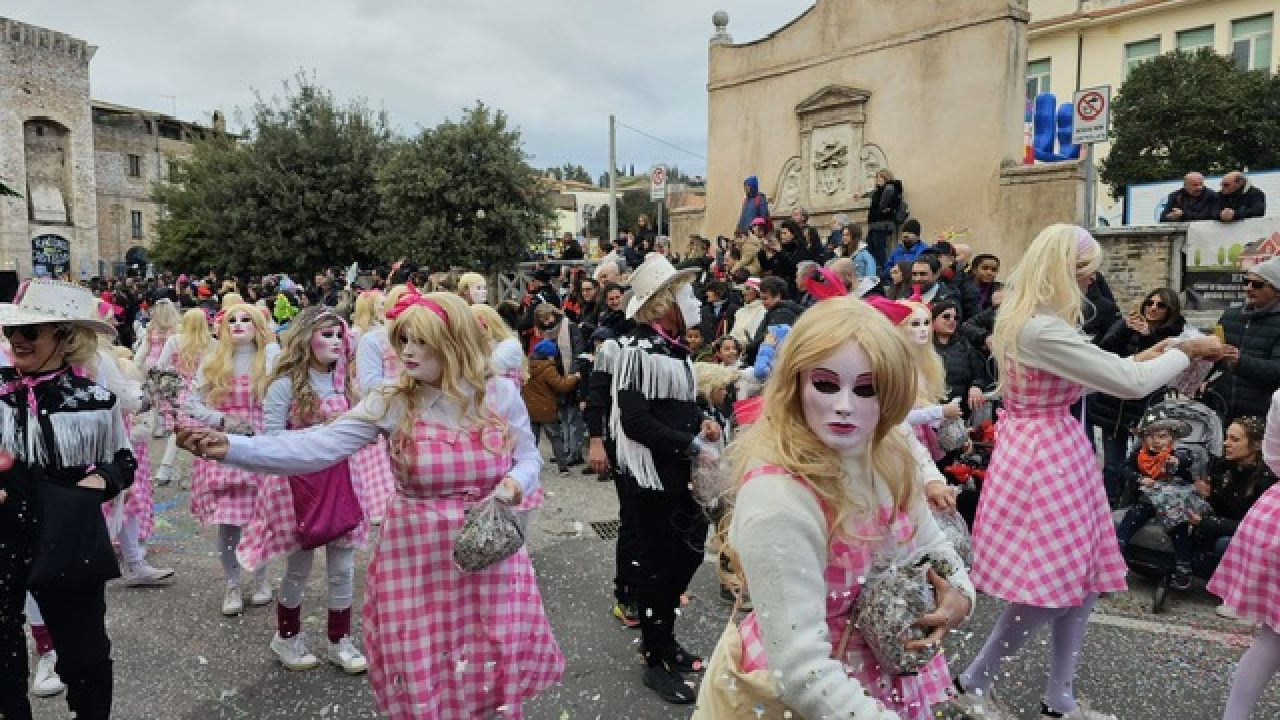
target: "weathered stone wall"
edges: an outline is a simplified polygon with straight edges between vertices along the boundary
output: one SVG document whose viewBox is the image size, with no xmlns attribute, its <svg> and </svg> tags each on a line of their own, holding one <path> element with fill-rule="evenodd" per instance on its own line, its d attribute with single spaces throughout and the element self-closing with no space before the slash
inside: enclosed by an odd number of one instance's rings
<svg viewBox="0 0 1280 720">
<path fill-rule="evenodd" d="M 1165 225 L 1094 229 L 1093 234 L 1105 252 L 1101 270 L 1111 288 L 1122 313 L 1136 309 L 1146 293 L 1161 287 L 1168 287 L 1181 294 L 1182 289 L 1183 247 L 1186 235 L 1185 225 Z"/>
<path fill-rule="evenodd" d="M 691 235 L 703 235 L 704 208 L 679 208 L 670 211 L 668 221 L 672 250 L 682 256 L 687 256 L 689 252 L 689 239 Z M 709 238 L 713 243 L 714 250 L 714 236 Z"/>
<path fill-rule="evenodd" d="M 98 256 L 96 196 L 94 190 L 93 138 L 89 94 L 89 63 L 96 48 L 68 35 L 0 17 L 0 179 L 29 197 L 24 125 L 30 119 L 48 120 L 67 130 L 65 166 L 67 173 L 65 200 L 71 215 L 69 223 L 33 222 L 27 199 L 0 199 L 0 266 L 31 274 L 31 238 L 43 234 L 56 234 L 68 238 L 72 247 L 71 270 L 73 275 L 96 273 Z"/>
</svg>

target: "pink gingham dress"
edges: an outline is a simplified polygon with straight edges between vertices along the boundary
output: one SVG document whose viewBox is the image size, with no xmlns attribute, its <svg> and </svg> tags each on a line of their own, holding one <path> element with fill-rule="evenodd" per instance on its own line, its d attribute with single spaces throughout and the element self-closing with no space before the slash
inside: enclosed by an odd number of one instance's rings
<svg viewBox="0 0 1280 720">
<path fill-rule="evenodd" d="M 297 521 L 290 485 L 286 477 L 274 475 L 261 475 L 253 514 L 236 549 L 237 559 L 246 569 L 252 571 L 264 566 L 273 558 L 294 553 L 301 549 L 297 539 Z M 369 536 L 369 518 L 367 512 L 359 525 L 345 536 L 332 543 L 344 547 L 366 547 Z M 321 417 L 330 417 L 349 410 L 349 403 L 344 395 L 338 394 L 324 399 L 317 410 Z M 353 474 L 352 484 L 360 498 L 360 486 Z"/>
<path fill-rule="evenodd" d="M 867 693 L 879 700 L 905 720 L 928 720 L 931 716 L 931 706 L 949 701 L 953 696 L 953 688 L 945 656 L 940 652 L 915 676 L 898 676 L 881 669 L 856 627 L 850 635 L 842 661 L 849 676 L 859 681 Z M 826 617 L 828 636 L 834 650 L 851 619 L 853 606 L 873 565 L 876 550 L 868 544 L 855 544 L 838 535 L 831 540 L 825 575 L 828 593 L 826 597 Z M 910 551 L 914 529 L 906 512 L 896 511 L 891 504 L 880 507 L 877 523 L 868 523 L 855 531 L 859 537 L 876 537 L 889 528 L 895 540 Z M 739 625 L 742 642 L 742 669 L 748 673 L 768 666 L 756 614 L 752 612 L 746 615 Z M 778 466 L 765 465 L 747 472 L 743 477 L 742 484 L 762 475 L 788 474 L 786 470 Z"/>
<path fill-rule="evenodd" d="M 1100 468 L 1082 422 L 1071 414 L 1070 406 L 1084 395 L 1085 387 L 1041 369 L 1019 366 L 1010 373 L 1004 395 L 1005 406 L 997 423 L 995 445 L 980 498 L 973 533 L 973 582 L 978 590 L 1008 602 L 1053 608 L 1079 606 L 1087 594 L 1125 591 L 1127 569 L 1118 547 Z"/>
<path fill-rule="evenodd" d="M 1280 632 L 1280 483 L 1268 489 L 1249 511 L 1231 539 L 1226 552 L 1208 586 L 1208 590 L 1222 598 L 1224 604 L 1245 620 L 1266 625 L 1273 631 Z"/>
<path fill-rule="evenodd" d="M 193 464 L 191 495 L 191 511 L 202 524 L 220 524 L 244 527 L 252 518 L 258 489 L 266 476 L 247 472 L 224 464 L 196 459 Z M 263 411 L 261 401 L 253 397 L 253 381 L 249 374 L 233 376 L 230 394 L 213 408 L 233 418 L 248 422 L 255 432 L 263 432 Z"/>
<path fill-rule="evenodd" d="M 380 524 L 384 519 L 389 502 L 395 494 L 395 477 L 391 466 L 386 438 L 379 436 L 377 441 L 368 445 L 351 456 L 349 462 L 354 486 L 367 520 L 375 524 Z"/>
<path fill-rule="evenodd" d="M 130 441 L 137 465 L 132 486 L 128 488 L 122 515 L 127 520 L 132 518 L 138 520 L 139 540 L 146 541 L 154 530 L 153 490 L 151 480 L 151 470 L 148 441 Z M 113 513 L 114 502 L 109 502 L 102 505 L 104 516 L 109 521 Z M 127 432 L 132 436 L 133 418 L 125 414 L 124 420 Z"/>
<path fill-rule="evenodd" d="M 389 505 L 375 556 L 369 566 L 364 609 L 364 643 L 370 663 L 370 676 L 378 711 L 395 720 L 469 720 L 488 717 L 505 706 L 506 718 L 522 718 L 520 704 L 559 681 L 565 662 L 547 619 L 533 568 L 525 548 L 497 565 L 475 573 L 463 573 L 452 563 L 452 541 L 464 522 L 464 510 L 493 491 L 513 464 L 504 431 L 494 425 L 470 432 L 418 419 L 412 437 L 393 436 L 391 444 L 403 443 L 404 456 L 394 460 L 399 492 Z"/>
</svg>

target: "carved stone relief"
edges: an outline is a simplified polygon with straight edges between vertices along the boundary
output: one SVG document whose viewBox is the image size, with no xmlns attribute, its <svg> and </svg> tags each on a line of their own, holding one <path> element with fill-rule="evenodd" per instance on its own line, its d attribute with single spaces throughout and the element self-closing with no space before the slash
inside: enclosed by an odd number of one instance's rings
<svg viewBox="0 0 1280 720">
<path fill-rule="evenodd" d="M 788 213 L 802 206 L 803 184 L 803 170 L 801 159 L 797 156 L 793 156 L 784 163 L 777 185 L 778 190 L 771 204 L 771 212 L 778 214 Z"/>
<path fill-rule="evenodd" d="M 860 194 L 870 193 L 875 188 L 875 176 L 878 171 L 888 166 L 887 156 L 877 144 L 870 143 L 864 145 L 859 156 L 861 163 L 860 172 L 858 176 L 859 187 L 855 190 Z"/>
</svg>

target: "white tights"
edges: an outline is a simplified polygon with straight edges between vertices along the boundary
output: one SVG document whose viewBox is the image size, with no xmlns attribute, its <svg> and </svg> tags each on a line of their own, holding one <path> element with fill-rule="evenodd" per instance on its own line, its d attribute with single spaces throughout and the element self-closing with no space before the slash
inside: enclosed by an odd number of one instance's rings
<svg viewBox="0 0 1280 720">
<path fill-rule="evenodd" d="M 325 546 L 328 595 L 327 607 L 332 610 L 344 610 L 352 606 L 354 594 L 355 547 L 345 547 L 331 543 Z M 296 608 L 302 604 L 305 587 L 313 565 L 315 550 L 300 550 L 287 556 L 285 573 L 280 588 L 280 603 L 287 607 Z"/>
<path fill-rule="evenodd" d="M 1249 720 L 1254 708 L 1269 682 L 1280 669 L 1280 635 L 1270 628 L 1264 625 L 1260 629 L 1253 643 L 1238 664 L 1234 673 L 1223 720 Z"/>
</svg>

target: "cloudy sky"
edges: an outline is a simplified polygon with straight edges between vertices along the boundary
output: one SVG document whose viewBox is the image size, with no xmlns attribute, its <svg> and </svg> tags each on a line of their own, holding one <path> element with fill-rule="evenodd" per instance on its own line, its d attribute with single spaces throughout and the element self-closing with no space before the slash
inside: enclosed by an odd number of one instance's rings
<svg viewBox="0 0 1280 720">
<path fill-rule="evenodd" d="M 756 39 L 780 27 L 811 5 L 813 0 L 525 0 L 147 0 L 7 0 L 0 11 L 14 19 L 67 32 L 100 47 L 91 65 L 93 98 L 177 114 L 180 118 L 206 122 L 214 109 L 248 108 L 255 89 L 269 95 L 300 68 L 310 71 L 340 98 L 363 97 L 387 110 L 396 128 L 406 133 L 435 124 L 479 100 L 505 111 L 522 130 L 535 167 L 580 162 L 595 176 L 607 169 L 607 115 L 699 155 L 706 155 L 706 59 L 712 12 L 723 8 L 731 14 L 729 30 L 737 42 Z M 619 163 L 634 163 L 638 169 L 661 161 L 696 175 L 706 169 L 704 160 L 619 128 Z"/>
</svg>

